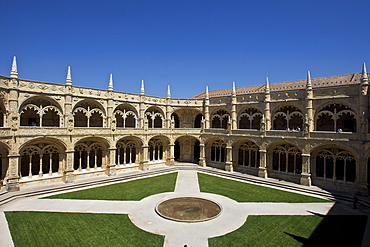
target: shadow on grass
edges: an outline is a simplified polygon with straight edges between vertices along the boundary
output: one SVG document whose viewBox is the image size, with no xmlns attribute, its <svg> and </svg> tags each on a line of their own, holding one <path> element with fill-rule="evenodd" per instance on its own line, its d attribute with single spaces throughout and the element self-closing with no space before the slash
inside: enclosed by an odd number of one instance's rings
<svg viewBox="0 0 370 247">
<path fill-rule="evenodd" d="M 287 235 L 293 238 L 297 241 L 303 244 L 303 246 L 361 246 L 367 222 L 367 215 L 328 215 L 324 216 L 320 216 L 324 218 L 308 239 L 303 237 L 298 236 L 287 232 L 283 232 Z"/>
</svg>

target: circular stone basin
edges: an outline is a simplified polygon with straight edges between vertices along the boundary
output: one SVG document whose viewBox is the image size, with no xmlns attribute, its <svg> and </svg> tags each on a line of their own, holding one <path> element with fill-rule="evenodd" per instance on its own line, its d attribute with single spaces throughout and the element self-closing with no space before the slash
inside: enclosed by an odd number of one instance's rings
<svg viewBox="0 0 370 247">
<path fill-rule="evenodd" d="M 210 220 L 217 217 L 221 212 L 221 207 L 219 204 L 208 199 L 196 197 L 177 197 L 169 199 L 160 202 L 156 207 L 156 212 L 162 217 L 170 220 L 182 222 L 200 222 Z"/>
</svg>

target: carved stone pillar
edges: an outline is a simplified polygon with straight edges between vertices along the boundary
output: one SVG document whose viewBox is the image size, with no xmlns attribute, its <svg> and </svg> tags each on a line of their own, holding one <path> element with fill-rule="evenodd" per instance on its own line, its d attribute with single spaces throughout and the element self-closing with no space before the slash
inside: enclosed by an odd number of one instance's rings
<svg viewBox="0 0 370 247">
<path fill-rule="evenodd" d="M 233 168 L 232 153 L 232 146 L 227 146 L 226 149 L 226 161 L 225 170 L 231 172 L 233 172 Z"/>
<path fill-rule="evenodd" d="M 173 143 L 169 144 L 170 149 L 170 153 L 168 158 L 167 159 L 167 165 L 169 166 L 173 166 L 175 161 L 174 158 L 174 149 L 175 145 L 176 144 Z"/>
<path fill-rule="evenodd" d="M 302 171 L 300 180 L 300 184 L 308 186 L 311 186 L 311 177 L 310 160 L 310 154 L 302 154 Z"/>
<path fill-rule="evenodd" d="M 63 181 L 66 183 L 74 182 L 75 180 L 73 165 L 74 159 L 74 150 L 66 150 L 65 153 L 66 153 L 65 158 L 66 156 L 66 168 L 63 173 Z"/>
<path fill-rule="evenodd" d="M 199 165 L 203 167 L 206 167 L 206 156 L 205 158 L 206 153 L 205 149 L 205 145 L 204 143 L 200 143 L 200 156 Z"/>
<path fill-rule="evenodd" d="M 106 173 L 108 176 L 117 175 L 115 160 L 116 147 L 110 147 L 108 151 L 109 158 L 108 163 L 106 167 Z"/>
<path fill-rule="evenodd" d="M 265 150 L 259 150 L 260 154 L 260 164 L 258 174 L 259 177 L 267 178 L 268 177 L 266 165 L 267 163 L 267 151 Z"/>
<path fill-rule="evenodd" d="M 143 156 L 141 161 L 140 162 L 140 169 L 143 170 L 148 170 L 149 168 L 149 166 L 148 161 L 149 163 L 148 155 L 149 147 L 148 145 L 144 145 L 142 146 L 143 152 Z"/>
<path fill-rule="evenodd" d="M 18 168 L 19 161 L 19 157 L 21 157 L 17 154 L 12 154 L 14 155 L 8 155 L 9 161 L 9 174 L 7 182 L 7 191 L 9 192 L 18 191 L 20 190 L 19 179 L 19 166 Z"/>
</svg>

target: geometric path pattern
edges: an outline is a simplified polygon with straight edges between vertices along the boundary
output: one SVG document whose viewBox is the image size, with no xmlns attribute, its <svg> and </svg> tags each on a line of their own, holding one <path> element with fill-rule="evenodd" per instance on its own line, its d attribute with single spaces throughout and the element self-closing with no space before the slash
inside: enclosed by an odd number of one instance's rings
<svg viewBox="0 0 370 247">
<path fill-rule="evenodd" d="M 332 208 L 335 203 L 241 203 L 221 195 L 205 193 L 200 192 L 198 182 L 197 171 L 195 170 L 179 170 L 174 192 L 161 193 L 147 197 L 139 201 L 115 201 L 93 200 L 49 199 L 38 199 L 42 196 L 37 196 L 19 199 L 0 207 L 0 246 L 14 246 L 6 222 L 4 211 L 33 211 L 56 212 L 93 213 L 116 214 L 128 214 L 131 221 L 139 228 L 152 233 L 165 236 L 164 246 L 169 247 L 195 246 L 200 247 L 204 247 L 208 246 L 208 239 L 218 236 L 224 235 L 237 229 L 243 225 L 249 215 L 310 215 L 315 214 L 326 215 L 329 211 L 333 214 Z M 181 196 L 188 196 L 205 198 L 216 202 L 221 206 L 222 210 L 219 216 L 213 219 L 204 222 L 190 223 L 172 221 L 161 217 L 155 211 L 157 204 L 164 200 Z M 343 208 L 336 213 L 341 214 L 353 214 L 351 209 Z M 366 229 L 366 233 L 370 229 Z"/>
</svg>

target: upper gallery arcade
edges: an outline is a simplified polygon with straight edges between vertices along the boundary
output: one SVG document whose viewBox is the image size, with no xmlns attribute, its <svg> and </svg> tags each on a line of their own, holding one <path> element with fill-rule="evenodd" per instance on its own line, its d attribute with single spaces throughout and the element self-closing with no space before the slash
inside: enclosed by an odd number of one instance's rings
<svg viewBox="0 0 370 247">
<path fill-rule="evenodd" d="M 101 174 L 112 175 L 134 169 L 149 169 L 156 166 L 173 165 L 175 161 L 193 162 L 203 166 L 210 166 L 231 171 L 239 171 L 262 177 L 272 177 L 300 183 L 308 186 L 312 184 L 367 194 L 370 180 L 369 163 L 370 147 L 368 79 L 365 63 L 360 73 L 311 79 L 309 71 L 305 80 L 270 84 L 267 77 L 264 85 L 236 88 L 234 82 L 229 90 L 205 91 L 189 99 L 172 99 L 169 86 L 166 98 L 146 95 L 143 81 L 138 95 L 114 91 L 112 74 L 107 84 L 108 90 L 81 87 L 73 85 L 70 66 L 67 71 L 66 84 L 60 84 L 25 80 L 18 77 L 17 63 L 14 56 L 10 76 L 0 76 L 0 157 L 0 174 L 8 191 L 18 190 L 28 184 L 61 181 L 70 182 L 81 177 L 94 176 Z"/>
</svg>

